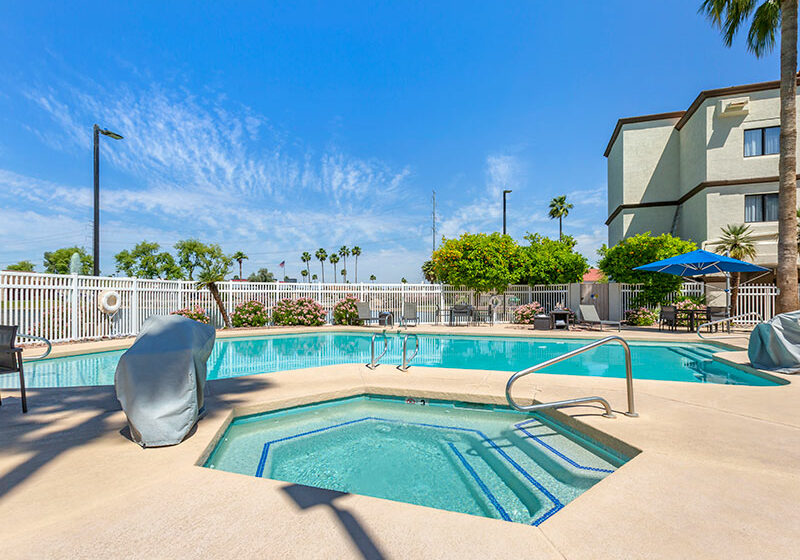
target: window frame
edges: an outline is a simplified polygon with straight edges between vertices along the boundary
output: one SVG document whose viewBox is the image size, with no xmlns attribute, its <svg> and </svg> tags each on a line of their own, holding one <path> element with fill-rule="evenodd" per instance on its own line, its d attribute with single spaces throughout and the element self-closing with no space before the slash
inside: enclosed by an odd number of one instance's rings
<svg viewBox="0 0 800 560">
<path fill-rule="evenodd" d="M 745 210 L 744 215 L 744 223 L 774 223 L 779 221 L 777 217 L 775 220 L 768 220 L 764 219 L 767 215 L 767 196 L 779 196 L 779 192 L 769 192 L 767 193 L 761 193 L 745 194 L 745 202 L 744 206 Z M 760 211 L 762 219 L 760 220 L 747 220 L 747 197 L 758 197 L 760 202 Z"/>
<path fill-rule="evenodd" d="M 771 126 L 743 129 L 743 157 L 748 158 L 774 155 L 778 155 L 780 152 L 780 142 L 779 140 L 778 151 L 776 152 L 765 153 L 766 139 L 766 130 L 777 128 L 779 132 L 779 138 L 780 136 L 780 125 L 773 125 Z M 747 133 L 752 131 L 760 131 L 761 143 L 761 152 L 756 154 L 747 155 L 746 150 L 747 144 L 746 139 Z"/>
</svg>

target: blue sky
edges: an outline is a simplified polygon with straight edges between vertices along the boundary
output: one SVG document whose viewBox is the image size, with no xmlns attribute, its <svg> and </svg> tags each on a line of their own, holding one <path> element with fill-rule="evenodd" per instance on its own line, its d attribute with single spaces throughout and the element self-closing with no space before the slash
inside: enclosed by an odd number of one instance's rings
<svg viewBox="0 0 800 560">
<path fill-rule="evenodd" d="M 374 272 L 380 281 L 420 280 L 419 265 L 431 254 L 431 190 L 437 190 L 438 233 L 453 237 L 464 231 L 495 231 L 501 228 L 501 190 L 509 187 L 509 233 L 520 240 L 528 231 L 557 236 L 557 223 L 546 218 L 548 200 L 563 193 L 576 205 L 563 225 L 591 261 L 606 236 L 606 162 L 603 152 L 618 117 L 685 109 L 700 90 L 778 78 L 777 53 L 760 60 L 745 51 L 742 40 L 729 50 L 697 10 L 699 1 L 574 3 L 572 10 L 557 2 L 318 2 L 154 3 L 20 2 L 1 0 L 0 9 L 0 267 L 27 258 L 41 266 L 42 252 L 71 244 L 91 247 L 91 128 L 94 121 L 126 136 L 123 142 L 102 138 L 102 272 L 114 272 L 113 254 L 145 238 L 168 247 L 181 238 L 195 237 L 250 254 L 245 273 L 286 260 L 288 275 L 298 276 L 301 251 L 359 245 L 364 251 L 358 268 L 362 279 Z"/>
</svg>

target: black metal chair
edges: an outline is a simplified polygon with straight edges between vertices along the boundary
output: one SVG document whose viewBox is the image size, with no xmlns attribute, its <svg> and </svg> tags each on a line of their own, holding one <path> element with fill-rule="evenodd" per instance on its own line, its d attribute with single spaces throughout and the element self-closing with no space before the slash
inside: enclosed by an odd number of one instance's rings
<svg viewBox="0 0 800 560">
<path fill-rule="evenodd" d="M 469 324 L 472 322 L 474 315 L 474 307 L 470 305 L 464 304 L 456 304 L 451 307 L 450 312 L 450 320 L 449 322 L 452 327 L 457 321 L 455 320 L 461 317 L 466 318 L 466 323 Z"/>
<path fill-rule="evenodd" d="M 677 330 L 677 310 L 676 306 L 662 306 L 660 311 L 659 318 L 659 330 L 662 330 L 663 325 L 667 325 L 671 330 Z"/>
<path fill-rule="evenodd" d="M 19 373 L 22 408 L 23 413 L 27 413 L 27 406 L 23 367 L 22 348 L 14 346 L 17 335 L 17 326 L 0 325 L 0 374 L 15 373 Z M 0 406 L 2 402 L 0 399 Z"/>
<path fill-rule="evenodd" d="M 729 317 L 728 309 L 724 306 L 708 306 L 706 309 L 706 318 L 709 323 L 715 321 L 725 319 Z M 709 332 L 718 332 L 720 324 L 710 325 L 707 327 Z M 723 328 L 730 332 L 730 321 L 723 326 Z"/>
</svg>

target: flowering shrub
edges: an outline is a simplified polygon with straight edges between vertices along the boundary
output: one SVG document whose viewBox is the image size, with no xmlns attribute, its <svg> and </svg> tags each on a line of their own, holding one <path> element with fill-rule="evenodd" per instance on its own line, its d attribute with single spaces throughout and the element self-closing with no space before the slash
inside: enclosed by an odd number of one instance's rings
<svg viewBox="0 0 800 560">
<path fill-rule="evenodd" d="M 630 309 L 625 311 L 625 322 L 630 325 L 639 326 L 649 326 L 655 324 L 658 319 L 659 315 L 657 311 L 649 309 L 645 307 L 640 307 L 636 309 Z"/>
<path fill-rule="evenodd" d="M 707 307 L 702 303 L 690 298 L 686 297 L 683 299 L 674 303 L 674 304 L 678 312 L 678 316 L 677 325 L 682 326 L 687 326 L 689 321 L 688 316 L 680 314 L 681 311 L 692 310 L 703 310 Z"/>
<path fill-rule="evenodd" d="M 234 327 L 260 327 L 266 325 L 268 320 L 266 307 L 260 302 L 253 300 L 242 303 L 237 306 L 231 317 L 231 322 Z"/>
<path fill-rule="evenodd" d="M 291 326 L 295 325 L 312 326 L 319 326 L 324 324 L 326 319 L 326 314 L 322 306 L 314 300 L 310 298 L 300 298 L 296 300 L 284 299 L 279 301 L 273 309 L 272 316 L 274 325 Z"/>
<path fill-rule="evenodd" d="M 543 313 L 545 308 L 538 302 L 535 301 L 531 303 L 519 306 L 514 311 L 514 316 L 517 323 L 524 324 L 533 324 L 535 316 Z"/>
<path fill-rule="evenodd" d="M 357 307 L 356 305 L 359 300 L 354 295 L 348 294 L 334 305 L 333 312 L 333 323 L 339 325 L 355 325 L 359 324 Z"/>
<path fill-rule="evenodd" d="M 198 305 L 193 306 L 195 307 L 189 307 L 172 312 L 172 314 L 179 315 L 205 324 L 209 324 L 210 322 L 209 316 L 206 314 L 205 310 Z"/>
</svg>

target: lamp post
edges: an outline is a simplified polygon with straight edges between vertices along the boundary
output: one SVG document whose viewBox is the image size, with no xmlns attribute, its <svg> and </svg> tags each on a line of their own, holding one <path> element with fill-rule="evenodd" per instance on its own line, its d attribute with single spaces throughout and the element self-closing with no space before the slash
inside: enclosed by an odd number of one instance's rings
<svg viewBox="0 0 800 560">
<path fill-rule="evenodd" d="M 512 190 L 503 190 L 503 233 L 505 236 L 506 232 L 506 198 L 507 194 L 512 192 Z"/>
<path fill-rule="evenodd" d="M 99 146 L 99 135 L 102 134 L 118 141 L 124 137 L 107 129 L 102 129 L 96 124 L 93 125 L 93 153 L 94 175 L 94 197 L 93 220 L 93 276 L 99 276 L 99 262 L 100 258 L 99 245 Z"/>
</svg>

